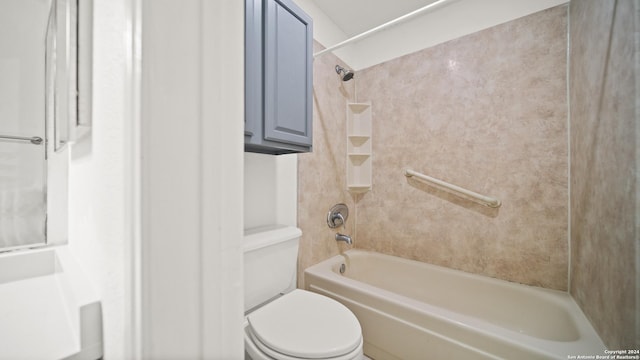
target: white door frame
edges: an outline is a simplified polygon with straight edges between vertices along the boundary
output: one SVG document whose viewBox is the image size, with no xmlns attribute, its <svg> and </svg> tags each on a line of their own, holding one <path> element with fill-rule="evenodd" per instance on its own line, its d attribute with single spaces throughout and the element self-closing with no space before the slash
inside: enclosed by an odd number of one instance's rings
<svg viewBox="0 0 640 360">
<path fill-rule="evenodd" d="M 243 225 L 244 31 L 244 3 L 236 0 L 125 0 L 129 19 L 126 34 L 129 51 L 126 58 L 128 113 L 125 147 L 128 156 L 125 166 L 127 235 L 130 240 L 127 247 L 125 349 L 128 358 L 169 358 L 173 356 L 205 358 L 243 358 L 243 280 L 242 247 Z"/>
</svg>

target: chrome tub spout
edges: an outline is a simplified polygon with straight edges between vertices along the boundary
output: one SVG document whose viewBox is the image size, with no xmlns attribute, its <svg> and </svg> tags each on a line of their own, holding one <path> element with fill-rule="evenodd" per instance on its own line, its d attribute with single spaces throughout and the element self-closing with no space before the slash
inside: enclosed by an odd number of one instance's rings
<svg viewBox="0 0 640 360">
<path fill-rule="evenodd" d="M 335 237 L 336 241 L 343 241 L 350 245 L 352 245 L 352 240 L 350 236 L 349 235 L 345 235 L 340 233 L 336 233 Z"/>
</svg>

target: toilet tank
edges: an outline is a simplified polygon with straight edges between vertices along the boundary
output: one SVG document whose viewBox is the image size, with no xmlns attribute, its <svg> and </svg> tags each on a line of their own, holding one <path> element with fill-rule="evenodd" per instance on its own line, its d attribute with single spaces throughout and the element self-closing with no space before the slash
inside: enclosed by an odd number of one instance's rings
<svg viewBox="0 0 640 360">
<path fill-rule="evenodd" d="M 258 305 L 280 294 L 289 292 L 296 288 L 297 261 L 299 240 L 302 233 L 299 228 L 279 225 L 262 227 L 245 230 L 243 247 L 244 253 L 244 277 L 245 311 L 249 310 Z"/>
</svg>

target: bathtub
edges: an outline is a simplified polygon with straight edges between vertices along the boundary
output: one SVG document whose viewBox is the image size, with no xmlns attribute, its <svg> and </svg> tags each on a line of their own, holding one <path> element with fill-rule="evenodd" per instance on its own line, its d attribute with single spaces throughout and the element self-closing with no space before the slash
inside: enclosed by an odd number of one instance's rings
<svg viewBox="0 0 640 360">
<path fill-rule="evenodd" d="M 563 359 L 581 355 L 604 355 L 605 346 L 568 293 L 518 284 L 382 254 L 353 249 L 308 268 L 304 273 L 305 287 L 309 290 L 328 296 L 346 305 L 358 318 L 363 328 L 365 354 L 374 359 Z"/>
</svg>

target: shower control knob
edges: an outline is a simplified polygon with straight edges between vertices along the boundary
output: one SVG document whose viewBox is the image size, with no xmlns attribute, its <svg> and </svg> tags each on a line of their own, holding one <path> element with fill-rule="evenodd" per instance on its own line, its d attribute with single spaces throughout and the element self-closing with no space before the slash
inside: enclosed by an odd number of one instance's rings
<svg viewBox="0 0 640 360">
<path fill-rule="evenodd" d="M 333 206 L 329 211 L 327 215 L 327 223 L 330 228 L 336 228 L 340 226 L 344 226 L 349 214 L 348 208 L 345 204 L 341 203 Z"/>
</svg>

